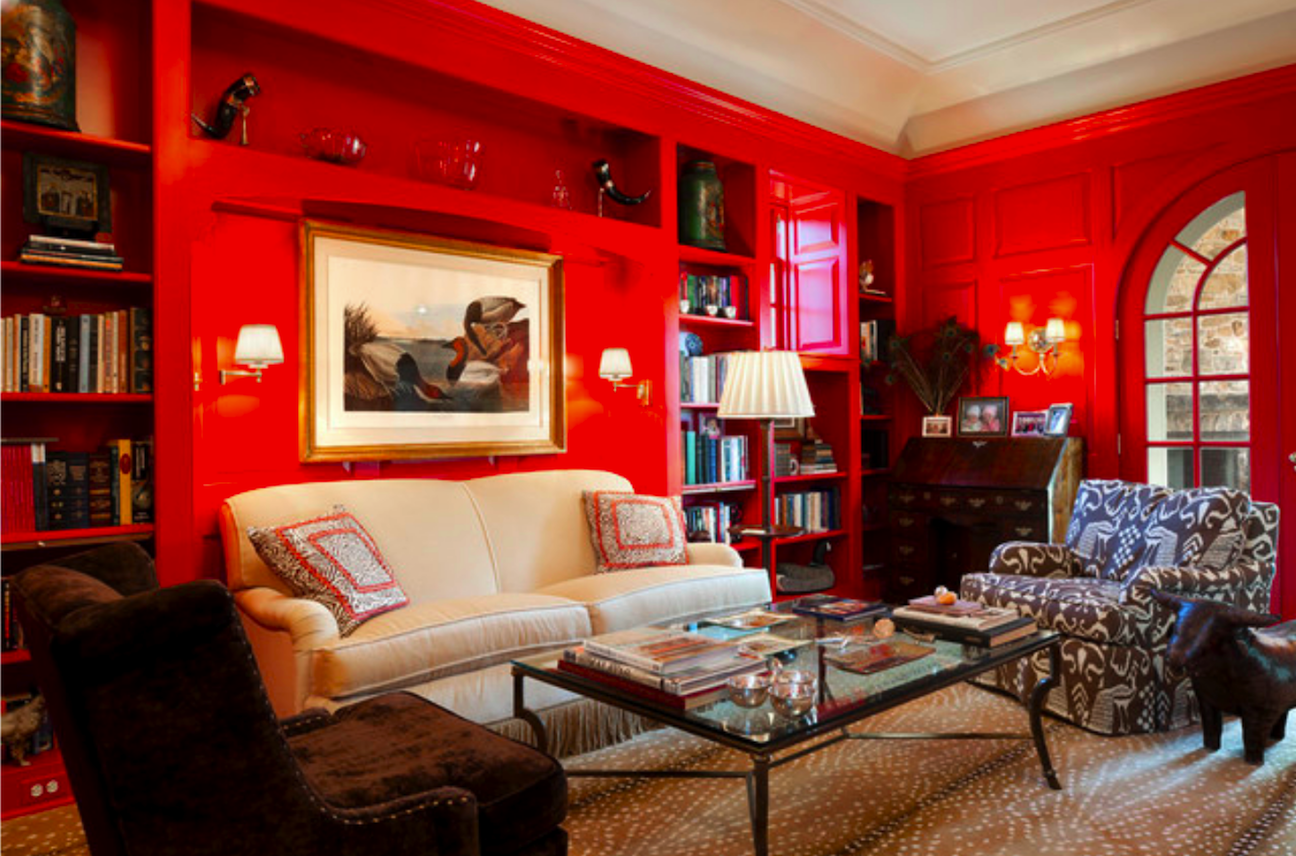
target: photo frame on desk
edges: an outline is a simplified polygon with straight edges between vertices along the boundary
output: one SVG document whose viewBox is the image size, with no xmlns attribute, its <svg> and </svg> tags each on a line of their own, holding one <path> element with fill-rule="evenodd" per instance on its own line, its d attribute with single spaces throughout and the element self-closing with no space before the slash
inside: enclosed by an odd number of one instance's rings
<svg viewBox="0 0 1296 856">
<path fill-rule="evenodd" d="M 1015 437 L 1024 436 L 1042 437 L 1047 423 L 1048 411 L 1017 411 L 1012 414 L 1011 435 Z"/>
<path fill-rule="evenodd" d="M 1064 437 L 1068 435 L 1073 409 L 1073 403 L 1051 404 L 1047 412 L 1047 418 L 1043 433 L 1047 436 L 1060 436 Z"/>
<path fill-rule="evenodd" d="M 1006 436 L 1008 432 L 1009 403 L 1007 397 L 959 397 L 958 404 L 956 431 L 958 436 Z"/>
<path fill-rule="evenodd" d="M 953 436 L 953 418 L 948 416 L 927 416 L 922 418 L 922 436 L 947 438 Z"/>
<path fill-rule="evenodd" d="M 560 256 L 420 235 L 307 221 L 302 227 L 303 273 L 300 458 L 305 462 L 409 459 L 558 453 L 565 450 L 566 431 L 563 359 L 563 268 Z"/>
</svg>

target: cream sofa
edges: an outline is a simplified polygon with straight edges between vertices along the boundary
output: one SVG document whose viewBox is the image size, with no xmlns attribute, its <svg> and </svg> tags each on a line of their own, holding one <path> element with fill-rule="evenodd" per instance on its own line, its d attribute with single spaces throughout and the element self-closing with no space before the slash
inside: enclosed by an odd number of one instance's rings
<svg viewBox="0 0 1296 856">
<path fill-rule="evenodd" d="M 512 731 L 512 681 L 508 663 L 513 658 L 569 646 L 588 636 L 651 622 L 672 621 L 766 604 L 771 598 L 767 573 L 742 567 L 735 550 L 720 544 L 688 544 L 689 564 L 597 573 L 581 496 L 583 490 L 631 491 L 631 484 L 620 476 L 598 471 L 562 470 L 495 476 L 460 482 L 428 479 L 388 479 L 292 484 L 254 490 L 227 498 L 220 515 L 228 584 L 234 593 L 275 709 L 282 716 L 316 705 L 332 709 L 393 689 L 411 690 L 474 721 Z M 247 527 L 278 525 L 326 514 L 341 505 L 357 517 L 373 537 L 411 603 L 371 619 L 342 639 L 332 613 L 314 601 L 295 598 L 258 556 L 247 536 Z M 531 681 L 527 684 L 527 706 L 540 709 L 563 752 L 612 741 L 632 727 L 605 708 L 573 704 L 571 695 Z"/>
</svg>

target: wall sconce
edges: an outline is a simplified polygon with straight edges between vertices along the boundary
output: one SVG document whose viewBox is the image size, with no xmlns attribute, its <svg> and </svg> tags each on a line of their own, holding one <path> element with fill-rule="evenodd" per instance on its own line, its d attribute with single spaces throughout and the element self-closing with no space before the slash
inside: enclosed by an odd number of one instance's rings
<svg viewBox="0 0 1296 856">
<path fill-rule="evenodd" d="M 639 403 L 643 406 L 649 406 L 651 397 L 651 380 L 644 380 L 637 383 L 623 382 L 633 373 L 628 350 L 623 348 L 606 348 L 602 353 L 598 374 L 602 378 L 610 381 L 614 389 L 625 388 L 636 389 Z"/>
<path fill-rule="evenodd" d="M 283 363 L 284 359 L 280 339 L 275 326 L 270 324 L 248 324 L 240 328 L 235 351 L 234 364 L 247 366 L 247 369 L 220 369 L 220 384 L 226 384 L 232 377 L 253 377 L 260 383 L 264 368 Z"/>
<path fill-rule="evenodd" d="M 1055 317 L 1048 319 L 1044 327 L 1035 327 L 1027 336 L 1024 324 L 1019 321 L 1011 321 L 1006 324 L 1004 335 L 1004 341 L 1010 348 L 1007 358 L 999 355 L 1003 348 L 997 348 L 995 354 L 996 363 L 1004 370 L 1012 369 L 1023 375 L 1027 376 L 1039 373 L 1049 376 L 1056 370 L 1058 359 L 1058 347 L 1066 338 L 1064 319 Z M 1020 354 L 1019 348 L 1024 345 L 1037 356 L 1036 366 L 1029 370 L 1022 369 L 1018 362 Z"/>
</svg>

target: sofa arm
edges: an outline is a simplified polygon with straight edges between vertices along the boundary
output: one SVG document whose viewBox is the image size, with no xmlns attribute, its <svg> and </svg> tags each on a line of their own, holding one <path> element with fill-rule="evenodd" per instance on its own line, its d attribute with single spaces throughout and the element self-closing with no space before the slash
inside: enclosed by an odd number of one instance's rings
<svg viewBox="0 0 1296 856">
<path fill-rule="evenodd" d="M 1124 604 L 1148 603 L 1152 601 L 1151 589 L 1157 589 L 1169 593 L 1239 604 L 1245 590 L 1248 586 L 1265 578 L 1265 567 L 1254 559 L 1244 556 L 1225 569 L 1215 570 L 1194 566 L 1146 566 L 1132 571 L 1121 586 L 1120 602 Z"/>
<path fill-rule="evenodd" d="M 1001 544 L 991 553 L 988 571 L 995 574 L 1055 578 L 1080 577 L 1084 575 L 1081 560 L 1065 545 L 1030 542 L 1012 541 Z"/>
<path fill-rule="evenodd" d="M 318 648 L 338 638 L 338 630 L 335 618 L 324 606 L 311 600 L 295 598 L 269 588 L 255 587 L 237 591 L 234 596 L 268 694 L 277 715 L 284 717 L 300 712 L 310 692 L 310 679 L 314 653 Z"/>
<path fill-rule="evenodd" d="M 686 544 L 688 564 L 699 565 L 716 565 L 734 567 L 742 567 L 741 555 L 729 545 L 719 543 L 701 542 L 695 542 Z"/>
</svg>

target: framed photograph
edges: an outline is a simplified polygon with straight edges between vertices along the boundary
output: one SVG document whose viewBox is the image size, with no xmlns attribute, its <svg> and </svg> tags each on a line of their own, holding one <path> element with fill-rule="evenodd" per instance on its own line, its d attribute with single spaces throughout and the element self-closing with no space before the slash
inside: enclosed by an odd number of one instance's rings
<svg viewBox="0 0 1296 856">
<path fill-rule="evenodd" d="M 1011 436 L 1044 436 L 1047 419 L 1047 411 L 1017 411 L 1012 414 Z"/>
<path fill-rule="evenodd" d="M 310 462 L 539 454 L 563 452 L 566 438 L 563 360 L 563 269 L 560 257 L 541 253 L 396 232 L 362 229 L 307 221 L 302 228 L 303 253 L 301 459 Z"/>
<path fill-rule="evenodd" d="M 951 437 L 953 429 L 953 421 L 952 417 L 946 416 L 925 416 L 922 421 L 922 437 Z"/>
<path fill-rule="evenodd" d="M 1071 403 L 1051 405 L 1048 410 L 1044 434 L 1048 436 L 1068 436 L 1073 408 Z"/>
<path fill-rule="evenodd" d="M 1008 397 L 960 397 L 958 401 L 957 434 L 961 436 L 1006 436 L 1008 432 Z"/>
<path fill-rule="evenodd" d="M 50 229 L 67 230 L 89 239 L 99 232 L 112 232 L 111 209 L 107 165 L 66 160 L 26 151 L 23 158 L 24 220 Z"/>
</svg>

